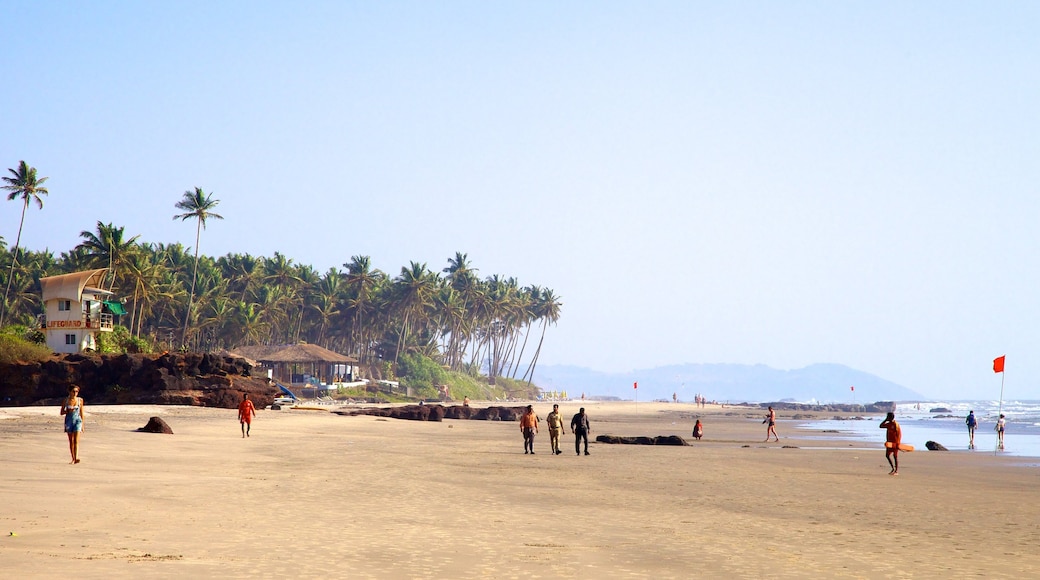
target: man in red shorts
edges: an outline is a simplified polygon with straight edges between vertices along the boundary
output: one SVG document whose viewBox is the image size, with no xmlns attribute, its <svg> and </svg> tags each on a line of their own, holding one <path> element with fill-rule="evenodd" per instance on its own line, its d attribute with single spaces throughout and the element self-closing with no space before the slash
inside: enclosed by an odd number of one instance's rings
<svg viewBox="0 0 1040 580">
<path fill-rule="evenodd" d="M 240 404 L 238 410 L 238 415 L 242 430 L 242 438 L 248 437 L 251 426 L 251 421 L 254 416 L 255 418 L 255 408 L 253 404 L 249 399 L 248 393 L 244 393 L 242 402 Z"/>
</svg>

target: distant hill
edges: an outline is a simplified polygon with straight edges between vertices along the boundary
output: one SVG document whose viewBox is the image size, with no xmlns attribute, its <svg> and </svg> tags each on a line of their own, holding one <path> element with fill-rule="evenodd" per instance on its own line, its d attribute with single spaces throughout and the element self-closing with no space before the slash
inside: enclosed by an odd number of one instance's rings
<svg viewBox="0 0 1040 580">
<path fill-rule="evenodd" d="M 660 367 L 623 373 L 605 373 L 568 365 L 547 365 L 537 367 L 535 382 L 545 390 L 566 391 L 571 398 L 578 398 L 584 392 L 587 397 L 617 397 L 630 400 L 637 397 L 632 384 L 638 382 L 638 400 L 671 399 L 674 392 L 681 401 L 692 401 L 696 393 L 721 402 L 817 401 L 822 403 L 841 402 L 868 403 L 883 400 L 905 401 L 925 399 L 922 395 L 902 386 L 868 373 L 837 364 L 816 364 L 797 370 L 780 370 L 762 365 L 714 364 L 686 364 Z"/>
</svg>

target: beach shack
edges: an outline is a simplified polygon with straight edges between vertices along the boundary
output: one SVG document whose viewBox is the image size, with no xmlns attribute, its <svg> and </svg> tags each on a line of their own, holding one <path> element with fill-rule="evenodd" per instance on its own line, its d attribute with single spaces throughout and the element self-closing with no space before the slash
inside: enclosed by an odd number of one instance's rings
<svg viewBox="0 0 1040 580">
<path fill-rule="evenodd" d="M 112 299 L 113 292 L 101 288 L 107 268 L 98 269 L 42 278 L 40 280 L 45 314 L 40 320 L 41 330 L 45 333 L 47 346 L 57 353 L 76 353 L 96 349 L 98 332 L 112 332 L 115 316 L 126 313 L 121 303 Z"/>
<path fill-rule="evenodd" d="M 269 345 L 237 347 L 230 353 L 260 362 L 262 367 L 270 370 L 269 377 L 282 386 L 290 388 L 299 395 L 309 398 L 332 391 L 339 387 L 364 386 L 368 382 L 357 378 L 357 358 L 334 352 L 314 344 L 301 343 L 292 345 Z"/>
</svg>

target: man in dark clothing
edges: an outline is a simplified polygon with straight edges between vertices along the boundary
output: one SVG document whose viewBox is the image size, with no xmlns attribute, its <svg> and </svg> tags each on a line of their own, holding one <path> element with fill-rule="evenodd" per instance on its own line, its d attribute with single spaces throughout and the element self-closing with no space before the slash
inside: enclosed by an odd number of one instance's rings
<svg viewBox="0 0 1040 580">
<path fill-rule="evenodd" d="M 575 436 L 575 447 L 577 455 L 581 455 L 581 442 L 584 441 L 584 454 L 589 456 L 588 445 L 588 434 L 590 430 L 590 424 L 584 408 L 580 408 L 579 413 L 573 416 L 570 426 Z"/>
</svg>

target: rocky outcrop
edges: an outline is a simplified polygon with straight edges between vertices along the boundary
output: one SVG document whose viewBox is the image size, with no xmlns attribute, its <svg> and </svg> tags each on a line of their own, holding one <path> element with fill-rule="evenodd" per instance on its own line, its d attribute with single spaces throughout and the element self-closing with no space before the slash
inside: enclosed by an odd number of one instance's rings
<svg viewBox="0 0 1040 580">
<path fill-rule="evenodd" d="M 645 436 L 625 437 L 610 435 L 598 435 L 595 440 L 600 443 L 613 444 L 653 445 L 682 446 L 690 445 L 682 437 L 674 435 L 650 437 Z"/>
<path fill-rule="evenodd" d="M 941 444 L 937 442 L 930 440 L 926 442 L 925 446 L 928 450 L 935 451 L 948 451 L 948 449 Z"/>
<path fill-rule="evenodd" d="M 173 429 L 161 418 L 153 415 L 149 420 L 145 426 L 137 429 L 138 432 L 158 433 L 167 434 L 173 434 Z"/>
<path fill-rule="evenodd" d="M 146 354 L 98 355 L 79 354 L 57 355 L 44 362 L 0 364 L 0 406 L 58 405 L 66 395 L 69 386 L 74 384 L 80 387 L 80 395 L 88 404 L 170 404 L 230 408 L 237 408 L 244 393 L 248 393 L 256 406 L 262 408 L 271 403 L 278 391 L 267 379 L 250 376 L 251 364 L 238 357 L 200 353 L 167 353 L 160 355 Z"/>
<path fill-rule="evenodd" d="M 434 405 L 410 405 L 398 407 L 391 407 L 356 409 L 344 409 L 332 411 L 337 414 L 347 416 L 367 415 L 409 420 L 428 421 L 441 421 L 446 418 L 451 419 L 463 419 L 501 421 L 517 421 L 522 414 L 525 407 L 494 407 L 478 408 L 467 406 L 457 406 L 445 407 L 438 404 Z"/>
</svg>

